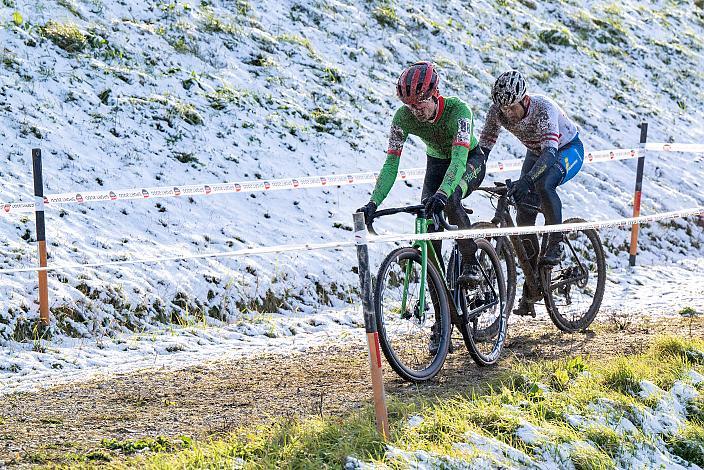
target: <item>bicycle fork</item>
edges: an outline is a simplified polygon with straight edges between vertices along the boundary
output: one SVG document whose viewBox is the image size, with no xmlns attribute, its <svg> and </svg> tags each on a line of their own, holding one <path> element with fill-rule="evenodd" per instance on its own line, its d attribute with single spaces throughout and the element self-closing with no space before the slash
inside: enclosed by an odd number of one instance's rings
<svg viewBox="0 0 704 470">
<path fill-rule="evenodd" d="M 428 249 L 432 249 L 431 241 L 419 240 L 413 244 L 419 249 L 421 256 L 420 290 L 418 304 L 418 320 L 421 321 L 421 315 L 424 315 L 426 305 L 425 290 L 427 275 Z M 412 267 L 413 263 L 408 262 L 405 268 L 404 284 L 401 309 L 402 315 L 406 312 L 410 279 L 412 272 Z M 415 224 L 415 233 L 420 234 L 427 233 L 428 219 L 417 217 Z"/>
</svg>

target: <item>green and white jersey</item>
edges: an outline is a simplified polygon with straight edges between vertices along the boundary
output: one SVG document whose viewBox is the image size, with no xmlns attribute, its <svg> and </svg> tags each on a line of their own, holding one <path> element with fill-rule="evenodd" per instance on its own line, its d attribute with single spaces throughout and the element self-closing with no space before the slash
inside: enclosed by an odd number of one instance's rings
<svg viewBox="0 0 704 470">
<path fill-rule="evenodd" d="M 478 145 L 474 132 L 473 114 L 469 107 L 458 97 L 438 98 L 438 112 L 433 122 L 420 122 L 405 105 L 397 110 L 392 121 L 386 160 L 381 171 L 371 198 L 379 206 L 387 196 L 395 182 L 404 145 L 409 135 L 416 135 L 427 145 L 426 155 L 440 159 L 450 159 L 451 161 L 439 190 L 449 196 L 455 189 L 465 172 L 468 153 Z"/>
</svg>

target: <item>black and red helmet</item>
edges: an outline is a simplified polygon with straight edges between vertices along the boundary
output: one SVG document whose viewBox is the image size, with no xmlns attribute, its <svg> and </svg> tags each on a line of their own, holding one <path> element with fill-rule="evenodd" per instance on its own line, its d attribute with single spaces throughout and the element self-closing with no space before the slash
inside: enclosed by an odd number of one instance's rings
<svg viewBox="0 0 704 470">
<path fill-rule="evenodd" d="M 397 95 L 402 102 L 406 104 L 416 104 L 427 100 L 434 96 L 438 96 L 439 92 L 438 86 L 440 78 L 432 62 L 422 61 L 413 64 L 404 70 L 400 76 L 397 83 Z"/>
</svg>

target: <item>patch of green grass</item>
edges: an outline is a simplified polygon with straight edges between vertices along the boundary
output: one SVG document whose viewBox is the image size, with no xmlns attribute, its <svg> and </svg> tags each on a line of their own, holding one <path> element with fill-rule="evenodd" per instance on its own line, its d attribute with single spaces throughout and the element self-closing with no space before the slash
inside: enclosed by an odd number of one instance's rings
<svg viewBox="0 0 704 470">
<path fill-rule="evenodd" d="M 15 26 L 20 27 L 24 23 L 24 19 L 19 11 L 14 11 L 12 17 L 12 21 Z"/>
<path fill-rule="evenodd" d="M 704 428 L 698 425 L 691 424 L 686 426 L 682 432 L 672 437 L 668 441 L 668 446 L 671 452 L 689 462 L 700 466 L 704 466 Z"/>
<path fill-rule="evenodd" d="M 238 107 L 242 106 L 246 101 L 249 98 L 253 96 L 251 91 L 236 89 L 226 85 L 218 87 L 213 91 L 206 94 L 206 98 L 209 102 L 211 107 L 216 110 L 223 110 L 227 108 L 231 105 Z"/>
<path fill-rule="evenodd" d="M 599 449 L 585 443 L 579 442 L 572 450 L 570 456 L 576 470 L 606 470 L 615 469 L 616 467 L 614 460 Z"/>
<path fill-rule="evenodd" d="M 175 37 L 167 37 L 167 41 L 173 48 L 177 52 L 183 54 L 194 54 L 198 51 L 198 47 L 196 41 L 189 36 L 185 35 L 178 35 Z"/>
<path fill-rule="evenodd" d="M 570 46 L 574 45 L 574 40 L 571 34 L 567 29 L 563 27 L 554 28 L 541 31 L 538 35 L 541 41 L 547 44 L 551 45 Z"/>
<path fill-rule="evenodd" d="M 295 34 L 286 33 L 278 36 L 276 36 L 276 40 L 282 41 L 291 44 L 296 44 L 301 46 L 305 48 L 309 53 L 312 58 L 319 60 L 320 57 L 315 49 L 309 39 L 305 38 L 302 36 Z"/>
<path fill-rule="evenodd" d="M 697 424 L 704 427 L 704 395 L 699 395 L 688 404 L 687 409 L 687 415 L 688 419 Z"/>
<path fill-rule="evenodd" d="M 187 123 L 193 125 L 199 125 L 203 124 L 203 119 L 196 109 L 195 106 L 189 103 L 185 103 L 178 101 L 172 103 L 170 108 L 169 113 L 177 116 Z"/>
<path fill-rule="evenodd" d="M 173 153 L 175 157 L 179 162 L 188 164 L 189 163 L 196 164 L 200 164 L 200 162 L 197 157 L 195 157 L 193 153 L 189 152 L 177 152 L 179 151 Z"/>
<path fill-rule="evenodd" d="M 609 422 L 627 418 L 638 427 L 640 421 L 634 417 L 635 410 L 656 404 L 636 397 L 642 380 L 671 386 L 674 380 L 698 365 L 683 360 L 687 351 L 700 351 L 701 341 L 689 342 L 674 338 L 663 338 L 653 343 L 645 354 L 610 360 L 591 361 L 580 357 L 515 366 L 482 392 L 442 399 L 414 397 L 411 403 L 399 403 L 391 397 L 389 403 L 391 434 L 389 443 L 400 450 L 410 452 L 423 451 L 429 454 L 462 459 L 468 463 L 483 453 L 472 449 L 470 436 L 478 434 L 510 445 L 536 459 L 564 444 L 569 444 L 571 461 L 576 469 L 615 469 L 614 459 L 621 460 L 647 441 L 641 432 L 623 434 L 590 418 L 602 413 Z M 341 468 L 349 455 L 387 468 L 407 468 L 408 463 L 386 455 L 384 444 L 375 431 L 373 410 L 370 406 L 345 418 L 283 419 L 274 424 L 241 429 L 222 440 L 195 443 L 186 449 L 168 448 L 153 456 L 142 456 L 126 462 L 128 466 L 156 469 L 202 467 L 217 468 L 241 465 L 247 468 Z M 689 402 L 687 426 L 676 436 L 663 436 L 672 452 L 689 461 L 701 465 L 704 460 L 704 431 L 701 426 L 701 398 Z M 138 452 L 145 444 L 132 443 L 119 445 L 121 452 Z M 538 434 L 532 438 L 525 438 L 524 422 L 537 428 Z M 410 416 L 420 416 L 420 422 L 410 426 Z M 574 416 L 583 417 L 584 424 L 572 421 Z M 467 443 L 463 450 L 454 443 Z"/>
<path fill-rule="evenodd" d="M 628 32 L 620 20 L 610 19 L 605 19 L 593 18 L 592 20 L 597 27 L 595 37 L 596 41 L 603 44 L 611 44 L 617 46 L 622 46 L 628 44 Z"/>
<path fill-rule="evenodd" d="M 377 459 L 382 457 L 384 450 L 384 444 L 377 434 L 370 413 L 364 413 L 345 422 L 337 418 L 313 419 L 302 422 L 292 420 L 268 426 L 259 426 L 253 429 L 235 434 L 227 440 L 200 444 L 189 450 L 182 451 L 172 455 L 161 454 L 145 460 L 141 460 L 137 466 L 156 469 L 189 468 L 232 468 L 243 460 L 247 462 L 256 462 L 256 468 L 341 468 L 348 455 L 356 455 L 363 459 Z"/>
<path fill-rule="evenodd" d="M 692 307 L 687 306 L 689 307 L 685 307 L 678 312 L 680 315 L 685 316 L 693 316 L 698 314 L 698 312 Z"/>
<path fill-rule="evenodd" d="M 612 428 L 604 425 L 592 424 L 581 431 L 586 439 L 593 443 L 600 451 L 611 457 L 615 457 L 618 453 L 623 443 L 622 437 Z"/>
<path fill-rule="evenodd" d="M 333 66 L 329 65 L 323 69 L 323 81 L 329 84 L 336 84 L 342 82 L 342 74 L 339 69 Z"/>
<path fill-rule="evenodd" d="M 258 67 L 272 67 L 276 65 L 276 63 L 272 57 L 259 53 L 258 53 L 243 62 Z"/>
<path fill-rule="evenodd" d="M 314 122 L 314 129 L 319 132 L 328 132 L 332 130 L 337 129 L 342 125 L 342 121 L 337 115 L 337 106 L 333 106 L 327 110 L 317 107 L 311 112 L 310 116 Z"/>
<path fill-rule="evenodd" d="M 538 81 L 542 83 L 547 83 L 549 80 L 551 76 L 550 72 L 546 71 L 542 71 L 540 72 L 536 72 L 531 76 L 534 78 Z"/>
<path fill-rule="evenodd" d="M 672 358 L 676 358 L 689 364 L 704 364 L 704 341 L 693 339 L 684 339 L 680 337 L 667 337 L 655 341 L 652 346 L 652 353 L 657 359 L 664 360 Z"/>
<path fill-rule="evenodd" d="M 234 23 L 232 19 L 225 16 L 218 16 L 208 5 L 201 8 L 201 15 L 204 31 L 212 33 L 239 34 L 241 32 L 239 27 Z"/>
<path fill-rule="evenodd" d="M 603 378 L 603 384 L 608 388 L 624 395 L 635 395 L 641 390 L 640 383 L 645 377 L 645 372 L 634 367 L 628 359 L 619 359 L 609 370 L 605 371 Z"/>
<path fill-rule="evenodd" d="M 395 28 L 400 24 L 400 19 L 395 9 L 392 5 L 388 4 L 384 4 L 374 8 L 372 12 L 372 16 L 381 26 L 386 27 Z"/>
<path fill-rule="evenodd" d="M 191 448 L 193 443 L 190 437 L 182 436 L 173 440 L 163 436 L 158 436 L 155 438 L 146 438 L 135 440 L 128 440 L 104 439 L 100 442 L 102 447 L 110 450 L 119 451 L 125 454 L 134 454 L 141 451 L 146 450 L 153 452 L 172 452 L 178 450 Z"/>
<path fill-rule="evenodd" d="M 62 23 L 51 20 L 41 28 L 42 36 L 52 41 L 55 45 L 69 53 L 79 52 L 85 49 L 87 45 L 87 36 L 73 23 Z"/>
</svg>

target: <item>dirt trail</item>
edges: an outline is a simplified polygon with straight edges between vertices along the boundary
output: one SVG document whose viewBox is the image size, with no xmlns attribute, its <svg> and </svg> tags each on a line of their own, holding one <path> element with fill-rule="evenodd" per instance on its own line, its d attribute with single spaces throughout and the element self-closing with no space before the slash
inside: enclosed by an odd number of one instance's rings
<svg viewBox="0 0 704 470">
<path fill-rule="evenodd" d="M 325 414 L 342 415 L 369 402 L 371 394 L 365 343 L 319 347 L 304 354 L 261 356 L 225 362 L 213 362 L 177 371 L 150 370 L 104 379 L 59 386 L 33 393 L 20 393 L 3 397 L 0 406 L 0 469 L 4 463 L 10 467 L 63 462 L 67 453 L 81 454 L 100 447 L 103 438 L 134 439 L 158 435 L 174 437 L 184 435 L 199 438 L 225 433 L 243 424 L 260 423 L 276 418 Z M 385 378 L 388 394 L 402 400 L 412 400 L 419 397 L 448 396 L 465 392 L 493 377 L 516 362 L 540 359 L 555 359 L 577 354 L 602 357 L 642 352 L 651 338 L 666 333 L 689 336 L 689 321 L 676 319 L 647 319 L 622 329 L 612 322 L 596 323 L 588 333 L 569 335 L 561 334 L 547 321 L 520 322 L 512 324 L 504 358 L 497 368 L 479 369 L 456 340 L 457 351 L 449 356 L 446 366 L 434 382 L 419 386 L 401 382 L 385 364 Z M 704 321 L 696 320 L 692 327 L 692 336 L 704 338 Z"/>
</svg>

